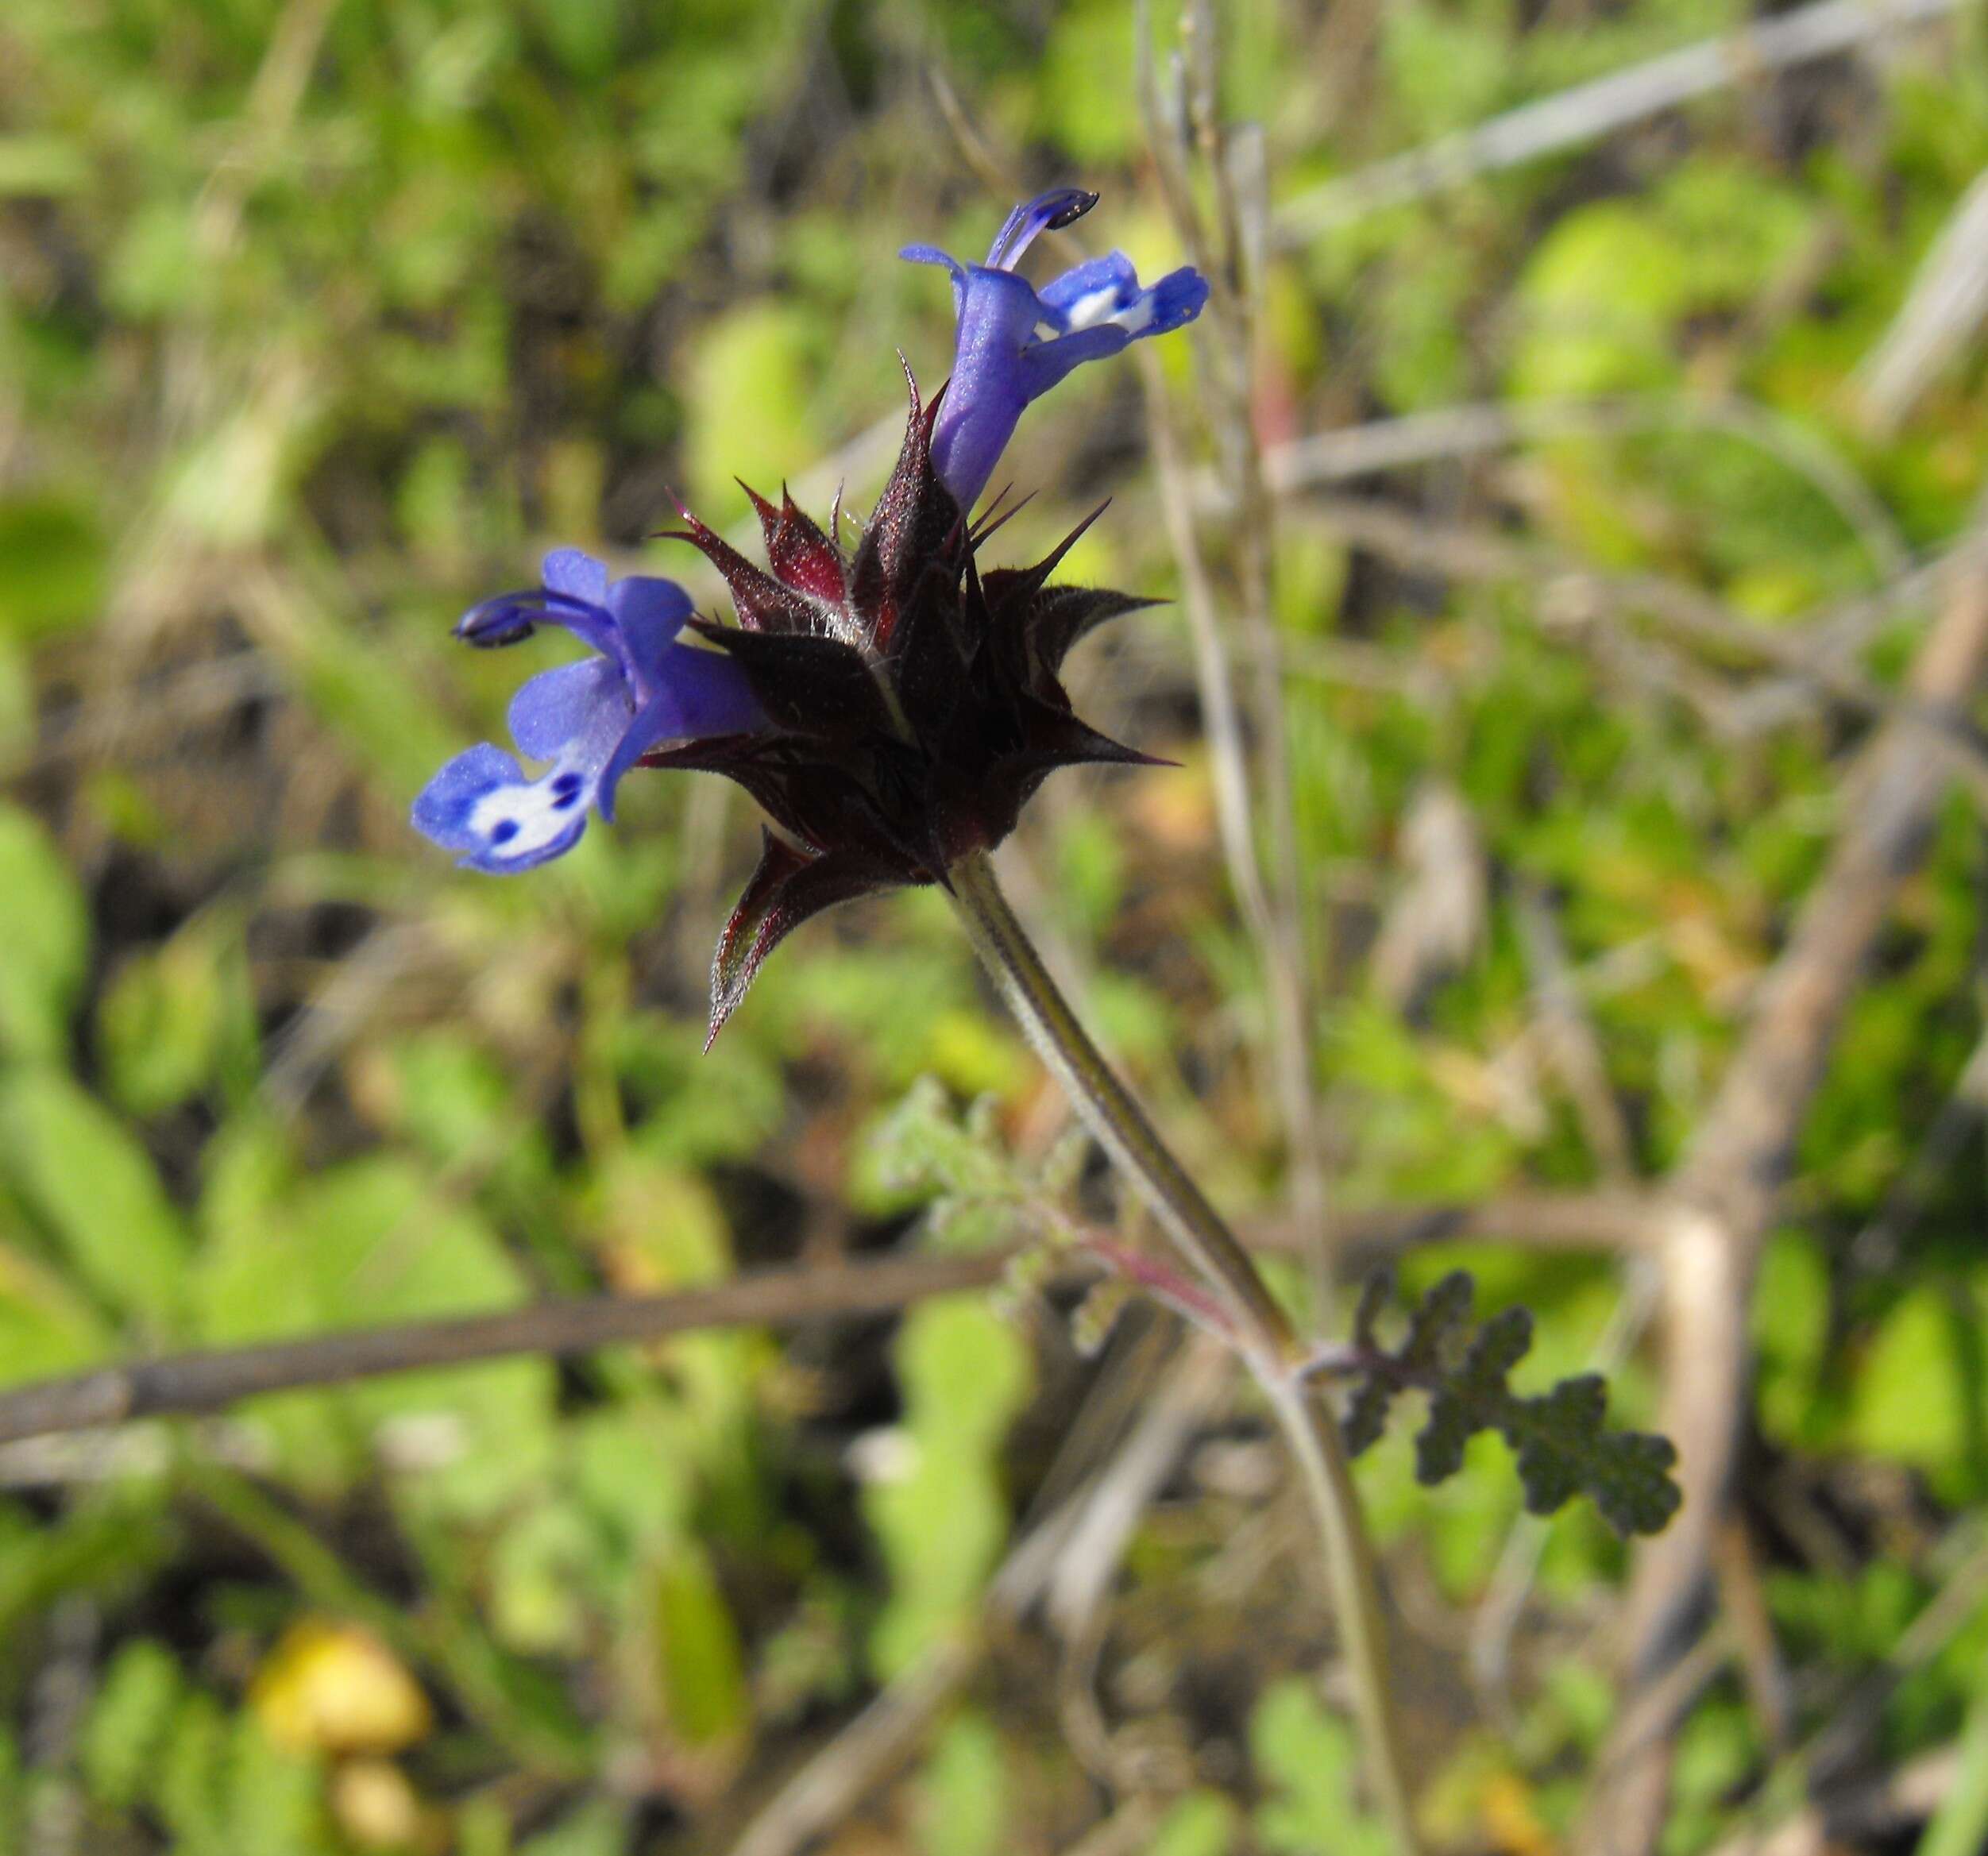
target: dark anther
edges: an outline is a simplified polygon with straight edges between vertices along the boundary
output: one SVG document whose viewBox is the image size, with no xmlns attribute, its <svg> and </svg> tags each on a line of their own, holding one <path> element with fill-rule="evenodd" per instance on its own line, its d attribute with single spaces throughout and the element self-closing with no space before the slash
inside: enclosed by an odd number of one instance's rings
<svg viewBox="0 0 1988 1856">
<path fill-rule="evenodd" d="M 1063 230 L 1089 212 L 1098 203 L 1101 196 L 1097 191 L 1079 192 L 1069 205 L 1062 209 L 1047 222 L 1047 230 Z"/>
</svg>

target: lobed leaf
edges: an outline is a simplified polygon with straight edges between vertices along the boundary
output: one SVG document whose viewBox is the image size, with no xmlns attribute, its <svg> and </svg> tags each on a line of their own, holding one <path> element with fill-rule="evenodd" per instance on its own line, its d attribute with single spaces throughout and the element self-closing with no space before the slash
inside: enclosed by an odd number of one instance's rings
<svg viewBox="0 0 1988 1856">
<path fill-rule="evenodd" d="M 1457 1271 L 1433 1286 L 1411 1314 L 1407 1333 L 1400 1348 L 1390 1352 L 1377 1337 L 1377 1321 L 1391 1286 L 1384 1275 L 1369 1280 L 1357 1309 L 1349 1374 L 1356 1382 L 1341 1426 L 1349 1453 L 1364 1452 L 1380 1436 L 1395 1394 L 1413 1387 L 1428 1395 L 1428 1416 L 1415 1443 L 1417 1480 L 1432 1486 L 1460 1472 L 1470 1439 L 1484 1430 L 1497 1430 L 1513 1450 L 1529 1511 L 1550 1515 L 1577 1495 L 1586 1494 L 1619 1534 L 1655 1534 L 1669 1523 L 1682 1498 L 1670 1472 L 1677 1460 L 1674 1447 L 1662 1436 L 1608 1429 L 1606 1382 L 1593 1372 L 1565 1379 L 1541 1395 L 1522 1395 L 1511 1388 L 1509 1376 L 1532 1346 L 1532 1317 L 1523 1307 L 1505 1310 L 1473 1327 L 1474 1283 L 1467 1273 Z"/>
</svg>

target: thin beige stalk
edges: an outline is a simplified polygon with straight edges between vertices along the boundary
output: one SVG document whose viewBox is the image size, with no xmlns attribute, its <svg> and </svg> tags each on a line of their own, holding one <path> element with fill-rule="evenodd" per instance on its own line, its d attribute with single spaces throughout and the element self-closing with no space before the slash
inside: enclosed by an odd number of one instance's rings
<svg viewBox="0 0 1988 1856">
<path fill-rule="evenodd" d="M 1156 357 L 1146 357 L 1141 370 L 1171 538 L 1179 564 L 1215 779 L 1226 859 L 1264 974 L 1268 1015 L 1265 1044 L 1288 1147 L 1288 1187 L 1293 1212 L 1311 1237 L 1310 1284 L 1322 1310 L 1332 1305 L 1327 1162 L 1313 1071 L 1311 957 L 1284 707 L 1283 645 L 1272 609 L 1273 510 L 1253 417 L 1258 301 L 1268 210 L 1260 133 L 1232 131 L 1221 118 L 1218 21 L 1206 0 L 1185 0 L 1175 96 L 1162 99 L 1145 0 L 1137 10 L 1137 83 L 1160 191 L 1191 260 L 1210 285 L 1204 408 L 1222 455 L 1222 477 L 1233 496 L 1231 593 L 1219 618 Z M 1252 669 L 1253 689 L 1248 706 L 1254 751 L 1245 751 L 1225 631 L 1233 622 Z M 1194 179 L 1197 156 L 1213 210 L 1203 214 Z"/>
<path fill-rule="evenodd" d="M 1306 1350 L 1245 1249 L 1173 1154 L 1084 1029 L 1008 904 L 986 854 L 976 851 L 951 867 L 953 899 L 971 941 L 1023 1027 L 1091 1130 L 1143 1199 L 1185 1262 L 1231 1311 L 1233 1345 L 1260 1385 L 1295 1457 L 1324 1549 L 1327 1580 L 1353 1686 L 1368 1775 L 1402 1856 L 1419 1850 L 1388 1672 L 1373 1557 L 1338 1425 L 1301 1375 Z"/>
</svg>

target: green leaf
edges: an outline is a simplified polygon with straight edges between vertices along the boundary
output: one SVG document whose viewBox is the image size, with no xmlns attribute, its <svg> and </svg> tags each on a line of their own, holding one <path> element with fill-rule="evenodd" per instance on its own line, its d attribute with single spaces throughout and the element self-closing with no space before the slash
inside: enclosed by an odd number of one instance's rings
<svg viewBox="0 0 1988 1856">
<path fill-rule="evenodd" d="M 583 1802 L 554 1827 L 535 1837 L 522 1846 L 519 1856 L 626 1856 L 628 1834 L 628 1808 L 608 1799 L 595 1799 Z"/>
<path fill-rule="evenodd" d="M 1226 1796 L 1210 1788 L 1193 1790 L 1175 1801 L 1156 1826 L 1146 1850 L 1146 1856 L 1226 1856 L 1233 1847 L 1238 1826 L 1236 1807 Z"/>
<path fill-rule="evenodd" d="M 511 1087 L 505 1071 L 463 1032 L 438 1026 L 419 1032 L 392 1045 L 391 1091 L 385 1102 L 393 1125 L 443 1165 L 476 1164 L 497 1150 L 521 1145 L 512 1127 Z"/>
<path fill-rule="evenodd" d="M 226 1192 L 216 1187 L 209 1235 L 194 1283 L 203 1335 L 213 1343 L 274 1338 L 323 1329 L 486 1312 L 517 1306 L 528 1293 L 522 1275 L 478 1215 L 433 1193 L 416 1169 L 397 1158 L 353 1161 L 286 1190 L 279 1157 L 251 1140 L 238 1148 Z M 519 1359 L 458 1369 L 398 1375 L 335 1393 L 338 1408 L 369 1437 L 384 1422 L 411 1415 L 446 1417 L 451 1444 L 444 1462 L 400 1485 L 407 1498 L 467 1517 L 492 1512 L 546 1473 L 550 1461 L 554 1369 L 545 1360 Z M 322 1425 L 322 1394 L 288 1394 L 257 1402 L 254 1410 L 283 1426 L 291 1442 L 315 1457 L 318 1476 L 336 1481 L 347 1473 Z"/>
<path fill-rule="evenodd" d="M 17 771 L 31 753 L 36 727 L 36 702 L 25 648 L 10 639 L 0 638 L 0 776 Z"/>
<path fill-rule="evenodd" d="M 278 1746 L 267 1736 L 253 1711 L 244 1711 L 235 1718 L 226 1754 L 226 1810 L 228 1830 L 222 1847 L 260 1852 L 260 1856 L 335 1856 L 339 1846 L 333 1839 L 324 1804 L 324 1775 L 319 1761 Z"/>
<path fill-rule="evenodd" d="M 1753 1303 L 1753 1335 L 1758 1363 L 1759 1410 L 1762 1430 L 1773 1440 L 1789 1445 L 1814 1445 L 1817 1441 L 1830 1315 L 1830 1288 L 1828 1264 L 1816 1240 L 1803 1233 L 1785 1232 L 1776 1234 L 1765 1249 Z"/>
<path fill-rule="evenodd" d="M 526 1281 L 484 1221 L 472 1211 L 433 1194 L 415 1169 L 395 1159 L 353 1162 L 303 1187 L 292 1202 L 293 1233 L 271 1261 L 281 1269 L 287 1248 L 314 1278 L 318 1308 L 326 1325 L 363 1325 L 486 1312 L 516 1306 L 527 1298 Z M 353 1387 L 345 1397 L 373 1426 L 407 1414 L 446 1413 L 457 1431 L 457 1451 L 446 1464 L 407 1481 L 408 1495 L 469 1515 L 496 1510 L 544 1473 L 551 1459 L 550 1408 L 556 1376 L 550 1361 L 522 1358 L 460 1370 L 403 1375 Z"/>
<path fill-rule="evenodd" d="M 1886 1314 L 1863 1354 L 1851 1386 L 1846 1432 L 1852 1447 L 1863 1454 L 1885 1457 L 1943 1476 L 1964 1477 L 1971 1452 L 1978 1449 L 1988 1419 L 1980 1387 L 1971 1383 L 1964 1329 L 1982 1319 L 1982 1296 L 1928 1284 L 1909 1290 Z"/>
<path fill-rule="evenodd" d="M 1919 1856 L 1976 1856 L 1988 1843 L 1988 1687 L 1982 1688 L 1971 1704 L 1960 1742 L 1959 1766 L 1956 1782 L 1949 1788 L 1919 1847 Z"/>
<path fill-rule="evenodd" d="M 39 822 L 17 808 L 0 805 L 0 943 L 6 955 L 0 962 L 0 1055 L 53 1059 L 63 1054 L 68 1020 L 88 966 L 90 919 L 83 893 L 51 836 Z"/>
<path fill-rule="evenodd" d="M 384 650 L 334 611 L 312 608 L 297 615 L 302 622 L 279 641 L 311 712 L 341 735 L 361 762 L 373 770 L 382 788 L 411 797 L 448 754 L 461 744 L 438 714 L 432 683 L 408 676 L 404 657 Z"/>
<path fill-rule="evenodd" d="M 195 1691 L 180 1707 L 168 1742 L 156 1796 L 159 1815 L 181 1846 L 198 1850 L 226 1848 L 230 1834 L 226 1793 L 227 1717 L 217 1700 L 204 1692 Z"/>
<path fill-rule="evenodd" d="M 894 1353 L 915 1433 L 985 1446 L 998 1441 L 1027 1399 L 1032 1375 L 1029 1349 L 1012 1327 L 975 1298 L 940 1298 L 923 1306 L 905 1322 Z"/>
<path fill-rule="evenodd" d="M 459 1808 L 455 1819 L 456 1856 L 512 1856 L 510 1812 L 502 1800 L 487 1793 L 471 1796 Z"/>
<path fill-rule="evenodd" d="M 1666 178 L 1653 203 L 1654 218 L 1676 241 L 1686 260 L 1677 282 L 1694 313 L 1744 310 L 1787 274 L 1820 219 L 1817 207 L 1793 189 L 1777 183 L 1758 161 L 1703 152 L 1684 161 Z"/>
<path fill-rule="evenodd" d="M 654 1542 L 689 1530 L 693 1517 L 697 1481 L 683 1448 L 675 1445 L 666 1408 L 602 1410 L 568 1422 L 565 1430 L 568 1462 L 576 1495 L 623 1553 L 632 1558 L 644 1554 Z"/>
<path fill-rule="evenodd" d="M 0 1724 L 0 1848 L 14 1849 L 26 1846 L 25 1786 L 17 1746 L 11 1728 Z"/>
<path fill-rule="evenodd" d="M 1010 1786 L 1000 1734 L 984 1715 L 970 1710 L 959 1712 L 944 1728 L 919 1776 L 917 1814 L 917 1846 L 925 1856 L 994 1856 L 1013 1846 L 1007 1827 Z"/>
<path fill-rule="evenodd" d="M 1024 1342 L 977 1298 L 944 1298 L 925 1304 L 907 1318 L 894 1350 L 905 1403 L 904 1460 L 864 1491 L 864 1509 L 878 1537 L 890 1570 L 892 1594 L 872 1642 L 873 1659 L 886 1674 L 903 1667 L 936 1637 L 960 1626 L 971 1615 L 1006 1534 L 1009 1516 L 998 1476 L 999 1442 L 1028 1395 L 1032 1360 Z"/>
<path fill-rule="evenodd" d="M 1134 44 L 1130 10 L 1110 0 L 1068 0 L 1056 9 L 1040 71 L 1038 89 L 1040 126 L 1083 169 L 1094 168 L 1127 159 L 1141 140 L 1137 95 L 1129 83 L 1100 83 L 1100 71 L 1130 72 Z"/>
<path fill-rule="evenodd" d="M 18 1642 L 35 1618 L 69 1594 L 84 1595 L 107 1605 L 122 1603 L 132 1588 L 156 1576 L 183 1545 L 160 1480 L 132 1479 L 78 1501 L 59 1519 L 27 1523 L 14 1511 L 0 1505 L 0 1642 Z"/>
<path fill-rule="evenodd" d="M 530 1508 L 506 1526 L 489 1553 L 489 1609 L 495 1632 L 505 1646 L 527 1655 L 581 1654 L 586 1648 L 589 1613 L 585 1600 L 585 1588 L 600 1554 L 599 1534 L 571 1503 L 553 1500 Z"/>
<path fill-rule="evenodd" d="M 688 1539 L 677 1539 L 658 1559 L 649 1573 L 648 1614 L 652 1630 L 656 1692 L 666 1729 L 675 1741 L 694 1750 L 708 1750 L 734 1743 L 750 1729 L 751 1715 L 743 1649 L 728 1607 L 702 1549 Z"/>
<path fill-rule="evenodd" d="M 1563 218 L 1534 249 L 1516 292 L 1523 319 L 1511 372 L 1511 390 L 1519 398 L 1578 396 L 1658 387 L 1673 377 L 1671 325 L 1689 303 L 1687 254 L 1640 204 L 1609 201 L 1578 209 Z"/>
<path fill-rule="evenodd" d="M 150 1794 L 182 1696 L 183 1682 L 177 1661 L 166 1647 L 152 1638 L 139 1638 L 121 1646 L 105 1673 L 81 1731 L 79 1754 L 82 1771 L 95 1797 L 117 1810 L 128 1810 Z"/>
<path fill-rule="evenodd" d="M 158 947 L 145 949 L 122 963 L 98 1005 L 98 1037 L 110 1092 L 132 1113 L 149 1117 L 175 1106 L 199 1090 L 212 1072 L 220 1040 L 223 1008 L 222 986 L 214 948 L 202 938 L 180 935 Z"/>
<path fill-rule="evenodd" d="M 1413 0 L 1388 7 L 1379 15 L 1380 55 L 1391 87 L 1404 102 L 1419 139 L 1473 125 L 1496 109 L 1511 79 L 1512 55 L 1508 22 L 1500 10 L 1435 6 Z"/>
<path fill-rule="evenodd" d="M 106 297 L 123 315 L 137 319 L 163 318 L 203 303 L 210 295 L 215 280 L 212 266 L 202 263 L 195 243 L 194 214 L 186 200 L 172 196 L 141 203 L 126 218 L 109 254 L 102 276 Z"/>
<path fill-rule="evenodd" d="M 33 197 L 48 199 L 83 191 L 89 183 L 91 172 L 87 151 L 79 144 L 51 134 L 17 134 L 0 137 L 0 199 Z"/>
<path fill-rule="evenodd" d="M 21 1245 L 0 1241 L 0 1383 L 24 1382 L 79 1369 L 114 1352 L 116 1333 L 56 1267 L 41 1264 Z M 0 1230 L 6 1227 L 6 1214 L 0 1208 Z"/>
<path fill-rule="evenodd" d="M 1307 1678 L 1291 1677 L 1267 1689 L 1253 1712 L 1249 1731 L 1250 1752 L 1268 1795 L 1255 1813 L 1255 1832 L 1267 1850 L 1301 1856 L 1331 1850 L 1333 1856 L 1384 1856 L 1392 1845 L 1383 1826 L 1360 1811 L 1354 1801 L 1353 1788 L 1357 1756 L 1353 1733 L 1345 1723 L 1324 1709 Z"/>
<path fill-rule="evenodd" d="M 939 1197 L 994 1204 L 1019 1198 L 1023 1189 L 1016 1169 L 984 1116 L 957 1113 L 943 1084 L 934 1076 L 921 1077 L 874 1126 L 859 1157 L 856 1193 L 865 1210 L 882 1216 Z"/>
<path fill-rule="evenodd" d="M 705 1167 L 713 1161 L 746 1160 L 774 1138 L 783 1125 L 788 1108 L 782 1074 L 765 1051 L 743 1037 L 721 1037 L 708 1052 L 700 1053 L 697 1041 L 683 1036 L 681 1021 L 639 1011 L 618 1019 L 614 1028 L 616 1066 L 642 1098 L 645 1113 L 637 1136 L 644 1152 L 662 1161 L 683 1167 Z"/>
<path fill-rule="evenodd" d="M 33 643 L 98 617 L 105 596 L 108 544 L 100 518 L 85 500 L 43 495 L 0 500 L 0 631 Z"/>
<path fill-rule="evenodd" d="M 1744 1708 L 1727 1698 L 1716 1695 L 1704 1699 L 1689 1714 L 1679 1731 L 1670 1808 L 1659 1847 L 1663 1856 L 1685 1856 L 1704 1850 L 1728 1820 L 1731 1794 L 1752 1767 L 1757 1757 L 1751 1720 Z"/>
<path fill-rule="evenodd" d="M 536 0 L 531 10 L 536 24 L 565 69 L 577 78 L 599 81 L 609 75 L 615 62 L 620 33 L 621 10 L 614 0 Z"/>
<path fill-rule="evenodd" d="M 108 1306 L 165 1332 L 179 1326 L 186 1302 L 189 1247 L 185 1229 L 143 1147 L 100 1103 L 61 1073 L 37 1069 L 0 1079 L 0 1167 L 96 1295 Z"/>
</svg>

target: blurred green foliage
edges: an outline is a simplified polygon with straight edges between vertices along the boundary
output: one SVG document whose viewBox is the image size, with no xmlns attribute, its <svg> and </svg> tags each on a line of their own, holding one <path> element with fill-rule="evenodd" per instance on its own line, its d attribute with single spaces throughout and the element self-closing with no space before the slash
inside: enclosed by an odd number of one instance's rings
<svg viewBox="0 0 1988 1856">
<path fill-rule="evenodd" d="M 750 862 L 744 806 L 716 789 L 631 781 L 615 830 L 508 883 L 452 872 L 403 823 L 407 801 L 456 747 L 500 731 L 519 670 L 559 661 L 544 640 L 505 655 L 450 646 L 449 623 L 473 600 L 528 580 L 543 548 L 571 542 L 716 588 L 665 542 L 674 488 L 716 523 L 745 508 L 733 475 L 862 506 L 887 455 L 866 434 L 902 406 L 900 347 L 928 390 L 944 375 L 949 306 L 912 237 L 975 253 L 1006 209 L 990 161 L 1025 186 L 1078 179 L 1107 193 L 1098 223 L 1145 265 L 1178 257 L 1155 201 L 1125 0 L 11 0 L 0 16 L 0 1384 L 137 1354 L 662 1289 L 898 1241 L 964 1247 L 1039 1234 L 1030 1194 L 1112 1210 L 930 894 L 865 905 L 782 948 L 708 1056 L 697 1054 L 712 940 Z M 1839 603 L 1966 521 L 1988 461 L 1979 344 L 1928 383 L 1895 429 L 1859 416 L 1858 373 L 1988 152 L 1979 10 L 1868 61 L 1842 59 L 1277 249 L 1262 278 L 1260 419 L 1271 438 L 1467 403 L 1520 422 L 1511 441 L 1357 486 L 1456 528 L 1531 550 L 1524 571 L 1477 575 L 1351 546 L 1305 497 L 1280 513 L 1277 618 L 1336 1203 L 1463 1199 L 1608 1177 L 1575 1089 L 1548 1053 L 1514 899 L 1546 894 L 1619 1107 L 1633 1169 L 1677 1160 L 1841 806 L 1842 762 L 1863 726 L 1741 653 L 1692 646 L 1578 595 L 1596 573 L 1664 577 L 1805 642 L 1835 635 Z M 971 1638 L 1016 1522 L 1109 1410 L 1130 1345 L 1074 1360 L 1057 1322 L 947 1300 L 884 1325 L 695 1336 L 266 1398 L 214 1419 L 0 1451 L 0 1850 L 577 1856 L 709 1846 L 882 1680 Z M 1805 1725 L 1963 1571 L 1988 1490 L 1978 1129 L 1913 1173 L 1979 1036 L 1982 835 L 1957 800 L 1859 997 L 1799 1150 L 1757 1302 L 1749 1511 Z M 1053 786 L 1015 847 L 1017 890 L 1210 1190 L 1245 1221 L 1281 1204 L 1260 963 L 1229 895 L 1178 614 L 1144 613 L 1087 648 L 1076 673 L 1102 724 L 1180 764 Z M 1376 1847 L 1343 1723 L 1309 1680 L 1330 1643 L 1304 1572 L 1197 1459 L 1132 1553 L 1096 1684 L 1113 1726 L 1172 1748 L 1152 1801 L 1161 1855 Z M 1376 36 L 1349 79 L 1341 25 L 1360 9 L 1224 6 L 1224 104 L 1264 125 L 1272 200 L 1741 21 L 1737 0 L 1412 0 L 1372 10 Z M 1621 1547 L 1584 1507 L 1534 1538 L 1512 1693 L 1461 1721 L 1460 1664 L 1405 1677 L 1432 1818 L 1461 1846 L 1550 1849 L 1574 1822 L 1609 1719 L 1598 1634 Z M 1074 1843 L 1094 1804 L 1036 1645 L 996 1645 L 870 1828 L 935 1856 Z M 1119 500 L 1071 569 L 1165 595 L 1176 585 L 1129 368 L 1079 380 L 1030 418 L 1009 460 L 1044 494 L 995 545 L 1044 551 L 1107 486 Z M 1461 1642 L 1525 1557 L 1516 1482 L 1495 1439 L 1439 1489 L 1397 1444 L 1361 1464 L 1391 1576 Z M 1625 1356 L 1611 1411 L 1652 1422 L 1656 1391 L 1613 1263 L 1517 1248 L 1431 1246 L 1406 1263 L 1411 1291 L 1466 1266 L 1488 1306 L 1535 1313 L 1527 1390 Z M 312 1620 L 362 1629 L 434 1717 L 403 1741 L 272 1728 L 266 1685 Z M 1392 992 L 1366 955 L 1417 899 L 1407 821 L 1433 786 L 1464 808 L 1488 901 L 1461 957 Z M 1776 1796 L 1773 1750 L 1736 1684 L 1722 1681 L 1681 1746 L 1674 1846 Z M 1886 1758 L 1950 1740 L 1982 1706 L 1979 1607 L 1899 1685 L 1879 1734 Z M 1844 649 L 1890 677 L 1926 615 L 1922 600 L 1882 613 Z M 1160 365 L 1179 409 L 1210 363 L 1184 341 Z M 339 1706 L 374 1703 L 364 1657 L 323 1677 Z"/>
</svg>

